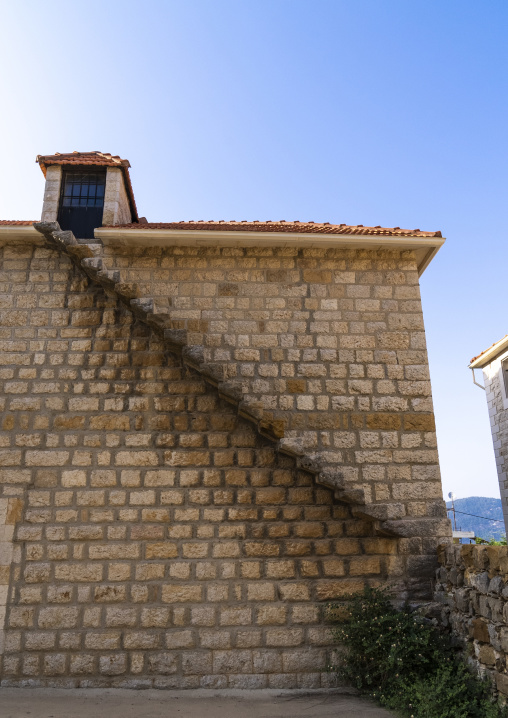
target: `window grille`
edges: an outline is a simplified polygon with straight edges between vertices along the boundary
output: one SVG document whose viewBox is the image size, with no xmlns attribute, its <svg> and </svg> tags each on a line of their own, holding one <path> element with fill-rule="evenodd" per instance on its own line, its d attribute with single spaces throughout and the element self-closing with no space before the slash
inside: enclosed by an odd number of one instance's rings
<svg viewBox="0 0 508 718">
<path fill-rule="evenodd" d="M 105 190 L 105 173 L 65 172 L 63 180 L 62 207 L 103 207 Z"/>
</svg>

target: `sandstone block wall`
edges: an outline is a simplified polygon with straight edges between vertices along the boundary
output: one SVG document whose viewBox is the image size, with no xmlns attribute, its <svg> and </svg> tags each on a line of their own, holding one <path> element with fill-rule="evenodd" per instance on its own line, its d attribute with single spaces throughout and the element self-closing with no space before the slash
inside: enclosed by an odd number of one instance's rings
<svg viewBox="0 0 508 718">
<path fill-rule="evenodd" d="M 52 165 L 46 168 L 46 178 L 42 214 L 41 220 L 45 222 L 53 222 L 57 221 L 60 197 L 62 176 L 62 165 Z"/>
<path fill-rule="evenodd" d="M 17 520 L 9 555 L 9 588 L 2 673 L 3 684 L 155 686 L 166 687 L 313 687 L 330 684 L 331 676 L 324 671 L 332 645 L 321 609 L 324 603 L 361 588 L 366 580 L 375 585 L 388 579 L 403 580 L 411 541 L 376 536 L 372 523 L 353 515 L 351 507 L 334 499 L 332 490 L 317 485 L 311 475 L 297 468 L 294 459 L 275 452 L 273 442 L 263 438 L 191 370 L 184 368 L 151 330 L 72 265 L 68 257 L 48 248 L 15 246 L 2 249 L 0 357 L 2 442 L 0 482 L 8 541 Z"/>
<path fill-rule="evenodd" d="M 435 599 L 441 606 L 441 620 L 444 625 L 450 627 L 453 633 L 465 648 L 466 653 L 480 670 L 493 678 L 500 693 L 508 699 L 508 548 L 501 546 L 450 545 L 440 547 L 439 556 L 441 566 L 437 572 Z"/>
<path fill-rule="evenodd" d="M 123 281 L 136 281 L 143 296 L 150 297 L 173 318 L 174 327 L 190 330 L 189 342 L 206 346 L 206 359 L 211 362 L 227 362 L 228 377 L 239 380 L 247 399 L 260 402 L 286 423 L 285 439 L 297 439 L 327 462 L 348 465 L 347 474 L 353 480 L 366 480 L 373 493 L 387 491 L 387 484 L 398 481 L 393 469 L 387 477 L 386 464 L 398 463 L 404 481 L 408 479 L 407 464 L 425 466 L 412 474 L 415 481 L 439 482 L 434 423 L 423 320 L 414 253 L 341 249 L 152 247 L 145 249 L 104 247 L 104 256 L 109 268 L 119 270 Z M 354 416 L 353 425 L 344 426 L 341 420 Z M 370 465 L 375 465 L 375 479 L 370 478 Z M 437 490 L 432 498 L 441 497 Z"/>
<path fill-rule="evenodd" d="M 405 253 L 331 250 L 156 248 L 139 251 L 77 243 L 71 235 L 47 229 L 48 247 L 13 245 L 2 248 L 0 275 L 0 419 L 3 431 L 0 460 L 0 562 L 6 609 L 2 679 L 4 684 L 193 687 L 317 687 L 333 680 L 324 670 L 333 647 L 323 616 L 322 605 L 369 584 L 389 583 L 398 598 L 428 596 L 439 537 L 449 532 L 441 496 L 420 304 L 413 256 Z M 318 470 L 289 451 L 293 441 L 336 470 L 326 487 Z M 197 360 L 201 350 L 207 354 L 207 371 L 224 372 L 224 384 L 211 385 Z M 185 356 L 165 340 L 166 330 L 187 340 L 191 353 Z M 253 420 L 258 407 L 264 407 L 271 422 Z M 248 412 L 234 399 L 238 381 Z"/>
<path fill-rule="evenodd" d="M 128 196 L 125 187 L 122 170 L 112 167 L 107 167 L 106 182 L 104 202 L 103 221 L 103 225 L 116 225 L 129 223 L 132 219 Z"/>
<path fill-rule="evenodd" d="M 412 252 L 334 249 L 182 247 L 123 248 L 107 246 L 102 253 L 108 268 L 118 271 L 122 282 L 137 282 L 141 296 L 153 299 L 154 310 L 168 319 L 168 326 L 187 330 L 189 344 L 202 346 L 205 363 L 220 370 L 246 401 L 264 408 L 265 414 L 284 424 L 282 445 L 302 450 L 322 465 L 335 467 L 350 488 L 363 490 L 366 502 L 385 505 L 384 519 L 446 517 L 443 505 L 423 320 L 415 259 Z M 421 553 L 433 554 L 438 542 L 434 528 L 422 533 L 428 539 Z M 442 538 L 449 533 L 443 527 L 437 532 Z"/>
</svg>

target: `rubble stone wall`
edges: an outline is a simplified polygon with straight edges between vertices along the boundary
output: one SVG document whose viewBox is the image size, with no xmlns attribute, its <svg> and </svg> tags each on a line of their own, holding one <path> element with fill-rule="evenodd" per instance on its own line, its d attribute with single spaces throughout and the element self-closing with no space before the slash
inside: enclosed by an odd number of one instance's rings
<svg viewBox="0 0 508 718">
<path fill-rule="evenodd" d="M 435 599 L 441 606 L 441 623 L 450 628 L 455 636 L 464 646 L 466 653 L 482 672 L 492 676 L 500 693 L 508 699 L 508 546 L 447 545 L 439 548 L 440 567 L 437 572 Z"/>
</svg>

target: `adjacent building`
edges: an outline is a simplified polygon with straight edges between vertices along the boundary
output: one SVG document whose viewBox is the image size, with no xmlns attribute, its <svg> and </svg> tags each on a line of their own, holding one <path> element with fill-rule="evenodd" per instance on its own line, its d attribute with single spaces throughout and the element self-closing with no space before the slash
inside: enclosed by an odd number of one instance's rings
<svg viewBox="0 0 508 718">
<path fill-rule="evenodd" d="M 487 401 L 500 491 L 505 529 L 508 535 L 508 382 L 508 334 L 500 340 L 471 360 L 469 367 L 473 372 L 474 379 L 474 369 L 483 369 L 484 386 L 477 384 L 485 389 Z"/>
</svg>

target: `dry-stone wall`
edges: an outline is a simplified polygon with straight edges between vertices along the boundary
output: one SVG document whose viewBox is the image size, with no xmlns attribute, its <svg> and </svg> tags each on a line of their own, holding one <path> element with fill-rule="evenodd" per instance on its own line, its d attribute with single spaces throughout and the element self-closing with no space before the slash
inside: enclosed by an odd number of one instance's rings
<svg viewBox="0 0 508 718">
<path fill-rule="evenodd" d="M 0 362 L 2 386 L 1 513 L 9 539 L 17 516 L 16 530 L 2 575 L 10 575 L 2 675 L 4 684 L 161 686 L 166 687 L 314 687 L 328 684 L 332 677 L 324 671 L 332 645 L 321 611 L 324 602 L 361 588 L 365 581 L 376 585 L 390 577 L 403 581 L 410 540 L 376 537 L 372 522 L 353 516 L 351 507 L 334 499 L 332 490 L 319 485 L 288 456 L 280 454 L 211 387 L 167 351 L 161 339 L 73 265 L 67 256 L 51 248 L 14 246 L 3 248 Z"/>
<path fill-rule="evenodd" d="M 463 644 L 467 654 L 479 669 L 493 678 L 500 693 L 508 699 L 508 546 L 449 545 L 440 547 L 439 552 L 441 566 L 437 572 L 435 599 L 441 607 L 441 622 L 451 629 L 456 638 Z"/>
</svg>

